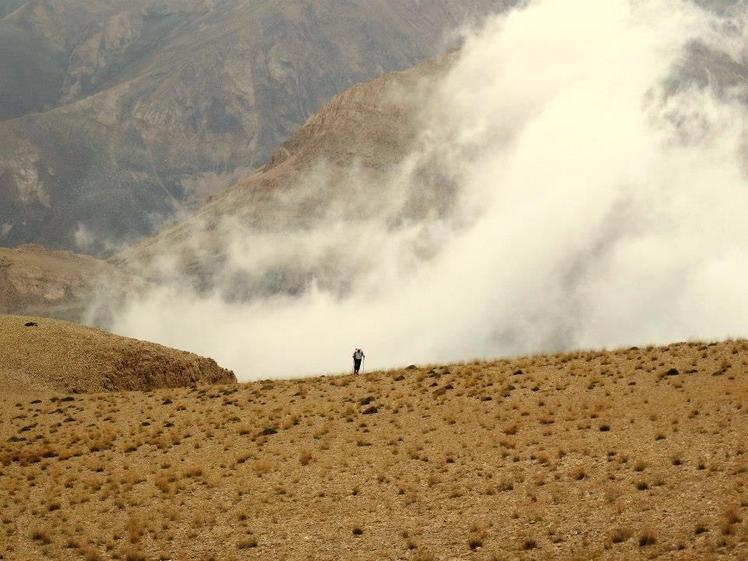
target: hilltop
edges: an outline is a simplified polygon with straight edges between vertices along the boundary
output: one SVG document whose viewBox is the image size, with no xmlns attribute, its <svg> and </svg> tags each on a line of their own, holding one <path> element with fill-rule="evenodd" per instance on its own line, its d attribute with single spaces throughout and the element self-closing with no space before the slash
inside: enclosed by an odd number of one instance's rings
<svg viewBox="0 0 748 561">
<path fill-rule="evenodd" d="M 277 559 L 526 560 L 656 559 L 671 560 L 748 559 L 748 462 L 745 437 L 748 432 L 748 341 L 729 341 L 576 353 L 403 369 L 360 376 L 331 376 L 289 381 L 277 380 L 234 385 L 92 395 L 11 398 L 0 393 L 0 508 L 0 554 L 6 559 L 173 559 L 188 560 Z"/>
<path fill-rule="evenodd" d="M 186 352 L 172 349 L 155 344 L 113 335 L 102 330 L 51 319 L 22 316 L 0 315 L 0 392 L 64 391 L 73 393 L 124 390 L 148 390 L 156 388 L 218 383 L 231 383 L 236 380 L 233 373 L 218 366 L 215 361 Z"/>
</svg>

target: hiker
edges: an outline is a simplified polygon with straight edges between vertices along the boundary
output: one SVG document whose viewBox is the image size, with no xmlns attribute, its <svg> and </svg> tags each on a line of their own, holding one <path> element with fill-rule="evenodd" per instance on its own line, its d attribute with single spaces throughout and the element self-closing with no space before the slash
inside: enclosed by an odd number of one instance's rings
<svg viewBox="0 0 748 561">
<path fill-rule="evenodd" d="M 365 354 L 363 352 L 360 348 L 356 348 L 352 356 L 354 363 L 354 374 L 359 374 L 362 362 L 365 358 Z"/>
</svg>

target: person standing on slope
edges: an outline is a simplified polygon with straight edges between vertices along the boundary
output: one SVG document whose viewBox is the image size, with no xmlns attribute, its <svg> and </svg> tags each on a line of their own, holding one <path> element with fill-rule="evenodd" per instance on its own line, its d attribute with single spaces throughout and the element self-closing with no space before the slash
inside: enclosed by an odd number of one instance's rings
<svg viewBox="0 0 748 561">
<path fill-rule="evenodd" d="M 356 348 L 352 356 L 354 364 L 354 374 L 359 374 L 362 362 L 365 358 L 365 354 L 363 352 L 360 348 Z"/>
</svg>

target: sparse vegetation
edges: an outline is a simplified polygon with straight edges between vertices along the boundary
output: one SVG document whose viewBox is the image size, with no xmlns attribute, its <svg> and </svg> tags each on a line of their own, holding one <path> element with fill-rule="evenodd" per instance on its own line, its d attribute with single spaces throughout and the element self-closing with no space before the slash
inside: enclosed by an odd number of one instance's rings
<svg viewBox="0 0 748 561">
<path fill-rule="evenodd" d="M 737 364 L 748 363 L 748 344 L 729 342 L 710 347 L 694 344 L 603 353 L 590 352 L 373 373 L 359 377 L 345 376 L 109 394 L 0 394 L 0 554 L 7 558 L 102 559 L 337 559 L 342 550 L 352 559 L 397 558 L 428 560 L 468 557 L 479 559 L 606 559 L 636 559 L 677 554 L 673 559 L 709 559 L 715 551 L 730 559 L 744 555 L 748 515 L 746 451 L 748 386 Z M 731 376 L 711 376 L 728 353 Z M 685 374 L 658 376 L 667 370 L 660 362 Z"/>
</svg>

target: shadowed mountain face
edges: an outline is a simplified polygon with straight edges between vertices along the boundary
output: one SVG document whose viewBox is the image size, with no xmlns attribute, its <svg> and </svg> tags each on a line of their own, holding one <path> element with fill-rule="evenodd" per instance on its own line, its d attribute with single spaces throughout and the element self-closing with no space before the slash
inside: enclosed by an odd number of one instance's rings
<svg viewBox="0 0 748 561">
<path fill-rule="evenodd" d="M 335 94 L 356 83 L 436 55 L 450 45 L 449 36 L 464 22 L 504 8 L 513 0 L 432 0 L 425 2 L 390 0 L 335 2 L 328 0 L 294 0 L 290 1 L 134 0 L 124 3 L 113 0 L 0 0 L 0 171 L 0 245 L 31 243 L 100 254 L 153 232 L 160 225 L 215 194 L 264 161 L 303 121 Z"/>
</svg>

